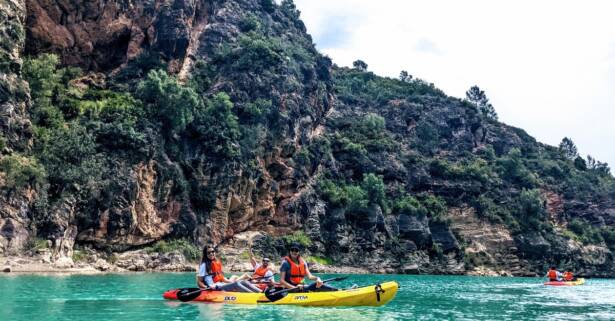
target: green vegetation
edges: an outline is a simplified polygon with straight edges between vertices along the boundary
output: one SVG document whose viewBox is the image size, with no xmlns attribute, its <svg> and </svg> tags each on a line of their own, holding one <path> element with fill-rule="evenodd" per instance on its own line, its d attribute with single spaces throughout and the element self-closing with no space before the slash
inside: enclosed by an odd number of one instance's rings
<svg viewBox="0 0 615 321">
<path fill-rule="evenodd" d="M 73 262 L 77 263 L 80 262 L 84 262 L 87 260 L 88 256 L 86 252 L 80 249 L 74 249 L 73 251 L 72 258 Z"/>
<path fill-rule="evenodd" d="M 577 148 L 573 141 L 569 138 L 568 137 L 564 137 L 559 145 L 559 148 L 561 152 L 567 159 L 572 160 L 576 159 L 579 155 L 578 156 Z"/>
<path fill-rule="evenodd" d="M 321 265 L 329 265 L 333 264 L 333 260 L 331 258 L 318 256 L 307 256 L 306 261 L 309 263 L 317 263 Z"/>
<path fill-rule="evenodd" d="M 292 243 L 297 243 L 304 247 L 304 249 L 312 245 L 312 241 L 308 235 L 306 235 L 304 231 L 298 231 L 290 235 L 289 235 L 282 237 L 282 238 L 286 245 L 288 245 Z"/>
<path fill-rule="evenodd" d="M 182 86 L 175 78 L 171 77 L 165 72 L 161 70 L 155 70 L 149 72 L 146 79 L 139 83 L 137 90 L 137 95 L 149 108 L 153 114 L 160 118 L 164 126 L 174 132 L 179 132 L 184 130 L 193 120 L 196 113 L 202 108 L 203 103 L 192 88 Z"/>
<path fill-rule="evenodd" d="M 199 260 L 201 255 L 201 251 L 195 246 L 193 242 L 185 239 L 174 239 L 172 240 L 161 240 L 146 248 L 145 249 L 147 253 L 163 253 L 165 254 L 173 252 L 178 252 L 184 255 L 185 258 L 190 261 L 195 261 Z"/>
<path fill-rule="evenodd" d="M 477 86 L 472 86 L 466 93 L 466 99 L 474 106 L 475 106 L 482 116 L 488 119 L 497 121 L 498 117 L 495 109 L 489 101 L 484 91 Z"/>
<path fill-rule="evenodd" d="M 37 237 L 30 237 L 24 245 L 24 250 L 26 251 L 35 252 L 39 250 L 46 249 L 49 247 L 48 241 L 45 239 Z"/>
<path fill-rule="evenodd" d="M 207 103 L 207 107 L 202 111 L 197 113 L 190 134 L 203 145 L 210 154 L 226 158 L 231 158 L 239 154 L 238 140 L 240 136 L 239 126 L 237 116 L 232 112 L 233 106 L 229 96 L 225 93 L 218 93 Z"/>
<path fill-rule="evenodd" d="M 34 186 L 42 184 L 45 181 L 46 175 L 45 169 L 35 159 L 18 155 L 17 153 L 0 158 L 0 171 L 5 173 L 5 186 L 10 189 L 15 190 L 20 189 L 26 186 Z"/>
</svg>

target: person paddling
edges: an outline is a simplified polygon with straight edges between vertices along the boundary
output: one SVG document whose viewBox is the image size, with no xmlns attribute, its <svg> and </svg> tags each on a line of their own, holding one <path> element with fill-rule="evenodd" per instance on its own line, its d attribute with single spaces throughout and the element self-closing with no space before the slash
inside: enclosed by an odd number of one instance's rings
<svg viewBox="0 0 615 321">
<path fill-rule="evenodd" d="M 307 264 L 300 255 L 301 246 L 297 243 L 292 243 L 289 248 L 289 255 L 284 258 L 280 268 L 280 284 L 284 287 L 290 289 L 294 292 L 323 291 L 337 291 L 338 289 L 322 283 L 321 279 L 311 274 Z M 306 276 L 309 280 L 313 280 L 316 282 L 304 287 L 303 281 Z"/>
<path fill-rule="evenodd" d="M 227 280 L 223 273 L 222 264 L 220 260 L 216 258 L 216 250 L 211 246 L 205 246 L 203 249 L 201 262 L 199 266 L 199 270 L 197 280 L 197 284 L 199 288 L 205 288 L 223 291 L 236 292 L 260 292 L 260 289 L 246 281 L 237 279 L 236 275 Z"/>
<path fill-rule="evenodd" d="M 549 281 L 562 281 L 562 273 L 558 272 L 555 266 L 551 266 L 549 270 L 546 275 L 547 278 L 549 278 Z"/>
<path fill-rule="evenodd" d="M 576 279 L 571 271 L 565 271 L 563 274 L 563 280 L 566 281 L 575 281 Z"/>
</svg>

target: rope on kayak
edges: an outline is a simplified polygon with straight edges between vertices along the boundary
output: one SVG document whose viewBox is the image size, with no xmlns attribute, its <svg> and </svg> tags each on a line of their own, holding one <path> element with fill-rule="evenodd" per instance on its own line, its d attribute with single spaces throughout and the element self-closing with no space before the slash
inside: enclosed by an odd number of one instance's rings
<svg viewBox="0 0 615 321">
<path fill-rule="evenodd" d="M 383 290 L 380 283 L 377 283 L 375 286 L 375 291 L 378 303 L 379 302 L 381 301 L 380 293 L 385 293 L 385 290 Z"/>
</svg>

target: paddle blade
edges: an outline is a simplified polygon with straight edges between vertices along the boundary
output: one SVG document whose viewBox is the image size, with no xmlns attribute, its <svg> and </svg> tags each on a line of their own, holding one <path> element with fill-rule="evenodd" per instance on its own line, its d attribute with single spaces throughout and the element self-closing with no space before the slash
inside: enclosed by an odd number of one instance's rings
<svg viewBox="0 0 615 321">
<path fill-rule="evenodd" d="M 288 289 L 284 290 L 280 288 L 270 287 L 263 292 L 269 301 L 274 302 L 279 300 L 283 298 L 288 295 L 288 291 L 291 289 Z"/>
<path fill-rule="evenodd" d="M 197 298 L 201 293 L 204 289 L 196 288 L 181 288 L 177 293 L 177 297 L 179 301 L 186 302 L 191 301 Z"/>
</svg>

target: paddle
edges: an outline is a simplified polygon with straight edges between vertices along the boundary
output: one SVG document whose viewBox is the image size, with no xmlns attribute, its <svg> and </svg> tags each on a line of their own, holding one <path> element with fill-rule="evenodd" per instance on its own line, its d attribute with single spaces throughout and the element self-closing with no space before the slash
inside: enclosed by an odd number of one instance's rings
<svg viewBox="0 0 615 321">
<path fill-rule="evenodd" d="M 267 289 L 264 293 L 267 298 L 270 302 L 274 302 L 279 300 L 286 296 L 287 295 L 289 291 L 295 290 L 297 288 L 291 288 L 289 289 L 284 289 L 272 292 L 273 289 Z M 348 278 L 347 276 L 343 277 L 338 277 L 327 279 L 322 281 L 323 284 L 328 282 L 339 281 L 344 280 Z"/>
<path fill-rule="evenodd" d="M 183 288 L 178 291 L 176 295 L 177 295 L 178 300 L 185 302 L 191 301 L 199 297 L 202 291 L 209 291 L 214 289 L 208 288 Z M 253 278 L 250 280 L 258 280 L 268 278 L 272 276 L 268 276 L 264 277 Z"/>
</svg>

